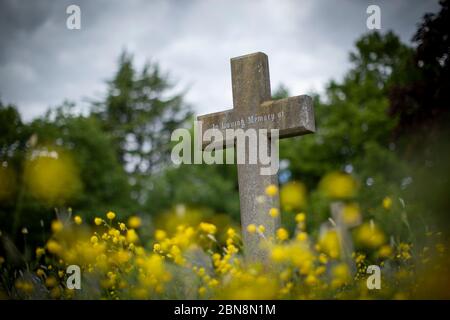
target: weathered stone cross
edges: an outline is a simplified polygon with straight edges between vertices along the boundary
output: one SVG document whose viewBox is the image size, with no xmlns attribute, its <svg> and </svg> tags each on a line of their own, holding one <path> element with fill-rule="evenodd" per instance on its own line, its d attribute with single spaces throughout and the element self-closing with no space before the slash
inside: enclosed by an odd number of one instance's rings
<svg viewBox="0 0 450 320">
<path fill-rule="evenodd" d="M 302 135 L 315 132 L 314 112 L 311 97 L 304 95 L 278 100 L 271 100 L 271 94 L 268 61 L 267 54 L 259 52 L 230 59 L 231 67 L 233 102 L 233 109 L 201 116 L 197 119 L 202 123 L 201 138 L 207 129 L 216 128 L 223 132 L 223 137 L 227 128 L 236 128 L 237 123 L 240 128 L 269 129 L 278 129 L 280 138 Z M 265 188 L 272 184 L 278 185 L 277 174 L 269 175 L 261 175 L 260 170 L 262 163 L 252 164 L 238 164 L 238 180 L 240 200 L 241 219 L 244 249 L 247 260 L 255 262 L 265 262 L 265 250 L 261 249 L 259 237 L 254 234 L 249 234 L 246 229 L 249 224 L 261 225 L 265 227 L 264 237 L 269 238 L 275 236 L 275 232 L 279 225 L 279 215 L 276 219 L 269 215 L 270 208 L 279 208 L 279 200 L 278 195 L 274 197 L 266 197 L 264 201 L 258 201 L 265 193 Z M 222 146 L 226 147 L 231 144 L 224 140 Z M 205 148 L 206 144 L 202 140 L 202 147 Z M 248 144 L 244 150 L 248 154 Z M 271 150 L 268 145 L 266 150 Z M 265 142 L 270 144 L 270 140 Z"/>
</svg>

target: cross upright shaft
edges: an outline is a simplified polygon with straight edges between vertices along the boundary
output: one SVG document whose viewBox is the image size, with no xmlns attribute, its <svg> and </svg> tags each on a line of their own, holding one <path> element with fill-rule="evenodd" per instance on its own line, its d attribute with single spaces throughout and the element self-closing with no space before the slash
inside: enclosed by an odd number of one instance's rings
<svg viewBox="0 0 450 320">
<path fill-rule="evenodd" d="M 271 100 L 271 93 L 268 60 L 267 56 L 263 53 L 257 53 L 250 54 L 231 59 L 231 72 L 232 82 L 233 104 L 234 110 L 243 111 L 246 113 L 255 113 L 263 102 Z"/>
<path fill-rule="evenodd" d="M 249 234 L 245 228 L 250 224 L 263 225 L 267 236 L 273 236 L 280 223 L 279 216 L 274 218 L 268 215 L 270 208 L 279 208 L 279 201 L 278 196 L 270 197 L 263 202 L 257 201 L 258 196 L 263 196 L 267 186 L 271 184 L 278 185 L 277 174 L 271 175 L 260 175 L 260 164 L 237 164 L 240 201 L 241 221 L 244 246 L 246 258 L 251 261 L 265 261 L 265 251 L 260 248 L 260 241 L 259 237 L 253 234 Z M 232 93 L 233 91 L 233 108 L 240 113 L 257 113 L 260 106 L 263 102 L 271 100 L 271 94 L 268 61 L 267 56 L 262 53 L 256 53 L 231 59 Z M 245 159 L 248 159 L 249 145 L 245 145 L 245 149 L 246 155 Z M 270 146 L 268 146 L 267 150 L 270 150 Z"/>
</svg>

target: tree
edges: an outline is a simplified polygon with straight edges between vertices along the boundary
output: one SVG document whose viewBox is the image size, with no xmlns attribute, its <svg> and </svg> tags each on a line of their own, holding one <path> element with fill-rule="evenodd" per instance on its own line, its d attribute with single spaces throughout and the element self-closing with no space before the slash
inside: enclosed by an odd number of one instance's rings
<svg viewBox="0 0 450 320">
<path fill-rule="evenodd" d="M 20 185 L 20 174 L 23 170 L 23 161 L 25 154 L 29 132 L 28 128 L 22 121 L 20 115 L 15 106 L 11 105 L 4 105 L 0 100 L 0 222 L 0 230 L 12 231 L 13 227 L 11 223 L 5 223 L 14 221 L 14 214 L 17 208 L 17 203 L 21 198 L 19 183 Z"/>
<path fill-rule="evenodd" d="M 167 75 L 161 73 L 159 66 L 155 63 L 147 63 L 140 72 L 136 71 L 133 65 L 133 57 L 124 51 L 119 60 L 119 68 L 113 79 L 108 82 L 108 92 L 104 101 L 95 103 L 95 109 L 94 113 L 102 121 L 104 129 L 112 136 L 119 161 L 125 166 L 128 172 L 140 175 L 146 175 L 157 171 L 168 162 L 170 155 L 170 136 L 173 130 L 182 126 L 191 114 L 189 108 L 183 103 L 183 94 L 173 94 L 169 93 L 174 87 L 170 82 Z"/>
<path fill-rule="evenodd" d="M 411 50 L 401 43 L 393 33 L 388 33 L 384 36 L 378 33 L 372 33 L 362 37 L 356 43 L 357 50 L 350 55 L 353 66 L 345 76 L 341 84 L 331 80 L 326 90 L 324 99 L 314 95 L 317 131 L 314 135 L 309 135 L 295 139 L 295 143 L 282 145 L 282 154 L 291 161 L 292 174 L 297 177 L 301 177 L 311 188 L 327 171 L 351 169 L 358 171 L 366 161 L 367 153 L 371 148 L 382 149 L 389 153 L 390 133 L 396 123 L 396 119 L 389 116 L 387 112 L 389 104 L 387 92 L 391 82 L 402 77 L 401 70 L 411 54 Z"/>
<path fill-rule="evenodd" d="M 77 205 L 76 209 L 82 210 L 87 214 L 91 210 L 101 211 L 119 209 L 123 212 L 134 209 L 129 197 L 129 187 L 126 174 L 115 156 L 112 139 L 102 129 L 101 124 L 96 117 L 79 115 L 73 112 L 74 105 L 67 102 L 50 112 L 44 118 L 35 120 L 30 126 L 33 133 L 37 135 L 39 145 L 59 146 L 70 152 L 74 159 L 83 185 L 83 190 L 73 205 Z M 90 212 L 90 216 L 96 213 Z"/>
<path fill-rule="evenodd" d="M 448 138 L 450 134 L 450 65 L 449 61 L 450 49 L 450 1 L 441 1 L 441 11 L 436 14 L 426 14 L 413 39 L 417 46 L 414 54 L 409 73 L 416 75 L 408 78 L 408 82 L 396 84 L 390 92 L 390 113 L 399 119 L 395 132 L 396 142 L 399 146 L 399 153 L 403 159 L 414 165 L 414 172 L 411 176 L 416 183 L 411 193 L 410 197 L 421 201 L 423 205 L 422 209 L 425 215 L 432 216 L 438 216 L 442 222 L 448 223 L 450 219 L 448 213 L 450 209 L 448 198 L 448 191 L 450 187 L 450 180 L 448 176 L 450 169 L 450 143 Z"/>
<path fill-rule="evenodd" d="M 288 160 L 290 166 L 282 172 L 282 176 L 290 175 L 291 179 L 302 180 L 312 192 L 309 210 L 314 212 L 312 218 L 317 223 L 326 220 L 329 215 L 329 208 L 320 196 L 317 188 L 320 180 L 326 174 L 334 170 L 350 172 L 359 182 L 360 188 L 359 194 L 366 212 L 376 215 L 376 208 L 380 206 L 381 201 L 386 195 L 399 194 L 402 181 L 408 174 L 407 167 L 396 154 L 391 132 L 398 120 L 388 114 L 389 104 L 388 93 L 393 84 L 405 82 L 407 78 L 406 69 L 412 58 L 413 50 L 404 45 L 391 31 L 383 35 L 376 32 L 362 36 L 356 43 L 356 50 L 349 55 L 352 66 L 341 83 L 332 80 L 326 89 L 324 97 L 314 96 L 317 132 L 313 134 L 281 142 L 281 157 Z M 387 226 L 403 228 L 402 224 L 394 223 L 388 219 L 383 219 Z"/>
<path fill-rule="evenodd" d="M 7 194 L 0 192 L 4 196 L 9 198 L 0 200 L 0 230 L 19 239 L 18 232 L 22 227 L 28 228 L 28 241 L 36 241 L 42 237 L 42 223 L 45 231 L 51 220 L 55 218 L 54 211 L 65 212 L 70 208 L 85 219 L 89 219 L 100 212 L 115 210 L 121 215 L 131 214 L 135 208 L 129 196 L 129 186 L 125 171 L 116 158 L 110 137 L 104 133 L 97 118 L 89 116 L 76 115 L 72 110 L 74 106 L 70 103 L 66 103 L 29 124 L 23 124 L 17 111 L 13 106 L 4 107 L 0 103 L 0 119 L 2 125 L 0 162 L 2 166 L 1 175 L 8 177 L 8 186 L 14 186 L 14 191 Z M 0 189 L 5 189 L 5 180 L 1 179 Z"/>
</svg>

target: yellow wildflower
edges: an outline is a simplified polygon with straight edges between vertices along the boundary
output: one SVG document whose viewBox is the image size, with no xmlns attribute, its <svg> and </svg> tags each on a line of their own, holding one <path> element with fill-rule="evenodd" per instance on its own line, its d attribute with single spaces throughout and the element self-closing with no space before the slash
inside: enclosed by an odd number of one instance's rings
<svg viewBox="0 0 450 320">
<path fill-rule="evenodd" d="M 61 221 L 59 220 L 53 220 L 51 224 L 51 228 L 54 233 L 58 233 L 59 232 L 63 229 L 63 225 Z"/>
<path fill-rule="evenodd" d="M 200 229 L 204 232 L 210 234 L 215 234 L 217 230 L 216 226 L 214 224 L 203 222 L 201 222 L 199 226 Z"/>
<path fill-rule="evenodd" d="M 362 263 L 365 259 L 367 257 L 363 254 L 357 254 L 355 258 L 355 262 L 358 264 Z"/>
<path fill-rule="evenodd" d="M 298 232 L 297 239 L 297 240 L 302 241 L 306 241 L 308 238 L 308 236 L 306 232 L 300 232 L 299 234 Z"/>
<path fill-rule="evenodd" d="M 78 225 L 82 224 L 82 218 L 78 215 L 77 214 L 74 218 L 74 222 Z"/>
<path fill-rule="evenodd" d="M 332 285 L 334 287 L 338 287 L 348 283 L 351 279 L 351 276 L 350 271 L 346 263 L 340 263 L 332 268 L 332 278 L 333 276 Z"/>
<path fill-rule="evenodd" d="M 323 264 L 327 264 L 328 260 L 328 259 L 326 255 L 327 254 L 321 253 L 319 256 L 319 262 Z"/>
<path fill-rule="evenodd" d="M 214 287 L 218 286 L 219 282 L 217 279 L 211 279 L 208 283 L 208 284 L 210 287 Z"/>
<path fill-rule="evenodd" d="M 280 193 L 280 198 L 281 206 L 284 210 L 289 211 L 297 210 L 303 208 L 306 203 L 306 188 L 303 183 L 296 181 L 286 183 L 286 184 L 282 186 Z"/>
<path fill-rule="evenodd" d="M 94 220 L 95 225 L 99 226 L 100 225 L 102 224 L 103 221 L 104 220 L 98 217 L 97 216 Z"/>
<path fill-rule="evenodd" d="M 129 227 L 135 229 L 140 227 L 142 223 L 141 218 L 137 216 L 132 216 L 128 219 L 128 223 Z"/>
<path fill-rule="evenodd" d="M 383 199 L 382 204 L 384 209 L 389 210 L 391 207 L 393 202 L 391 198 L 391 197 L 388 197 L 388 196 Z"/>
<path fill-rule="evenodd" d="M 398 247 L 399 253 L 396 257 L 401 258 L 405 260 L 408 260 L 412 258 L 411 251 L 411 245 L 403 242 L 401 242 Z"/>
<path fill-rule="evenodd" d="M 281 240 L 282 241 L 286 240 L 287 238 L 288 240 L 289 235 L 287 230 L 283 228 L 279 228 L 278 230 L 277 228 L 276 235 L 277 239 Z"/>
<path fill-rule="evenodd" d="M 94 235 L 94 236 L 91 237 L 90 240 L 91 243 L 94 244 L 98 243 L 98 237 Z"/>
<path fill-rule="evenodd" d="M 138 239 L 139 239 L 137 234 L 135 230 L 133 229 L 131 229 L 127 231 L 126 238 L 129 243 L 134 243 L 138 241 Z"/>
<path fill-rule="evenodd" d="M 285 246 L 279 245 L 277 245 L 273 247 L 271 251 L 271 257 L 273 261 L 277 262 L 281 262 L 287 260 L 289 257 L 289 250 Z"/>
<path fill-rule="evenodd" d="M 205 294 L 206 292 L 206 288 L 203 286 L 201 286 L 198 290 L 199 295 L 201 296 Z"/>
<path fill-rule="evenodd" d="M 295 216 L 295 220 L 297 223 L 304 222 L 306 219 L 306 214 L 302 212 L 300 213 L 299 213 Z"/>
<path fill-rule="evenodd" d="M 342 213 L 343 222 L 348 226 L 354 226 L 358 225 L 361 221 L 361 217 L 360 210 L 358 205 L 354 203 L 352 203 L 344 206 Z"/>
<path fill-rule="evenodd" d="M 248 229 L 246 230 L 250 233 L 255 233 L 256 231 L 256 226 L 253 224 L 249 224 L 246 229 Z"/>
<path fill-rule="evenodd" d="M 437 251 L 438 252 L 442 254 L 443 253 L 446 251 L 446 248 L 444 244 L 442 243 L 437 243 L 435 246 L 435 247 Z"/>
<path fill-rule="evenodd" d="M 339 237 L 336 231 L 337 230 L 329 230 L 325 232 L 320 236 L 318 244 L 321 251 L 327 254 L 329 257 L 334 258 L 338 258 L 340 254 L 339 239 Z"/>
<path fill-rule="evenodd" d="M 276 195 L 278 191 L 278 187 L 274 184 L 272 184 L 266 187 L 268 188 L 265 189 L 265 193 L 270 197 L 272 197 Z"/>
<path fill-rule="evenodd" d="M 53 287 L 57 285 L 57 279 L 55 277 L 51 276 L 46 279 L 45 284 L 48 287 Z"/>
<path fill-rule="evenodd" d="M 317 267 L 317 269 L 315 271 L 315 275 L 320 276 L 320 275 L 325 273 L 326 271 L 326 267 L 322 265 L 322 266 Z"/>
<path fill-rule="evenodd" d="M 317 284 L 317 278 L 312 274 L 310 274 L 306 277 L 305 282 L 306 284 L 310 286 L 313 286 Z"/>
<path fill-rule="evenodd" d="M 203 276 L 205 273 L 205 269 L 202 267 L 200 267 L 197 272 L 197 273 L 199 276 Z"/>
<path fill-rule="evenodd" d="M 364 223 L 355 231 L 355 235 L 356 241 L 363 246 L 370 248 L 377 248 L 382 245 L 385 241 L 385 235 L 378 226 L 373 223 Z"/>
<path fill-rule="evenodd" d="M 109 220 L 113 220 L 116 216 L 116 214 L 114 213 L 115 212 L 109 211 L 106 215 Z"/>
<path fill-rule="evenodd" d="M 378 251 L 378 256 L 382 258 L 387 258 L 392 255 L 393 251 L 390 245 L 382 245 Z"/>
<path fill-rule="evenodd" d="M 269 211 L 269 215 L 273 217 L 274 218 L 278 217 L 279 215 L 279 210 L 276 208 L 271 208 Z"/>
<path fill-rule="evenodd" d="M 49 240 L 47 243 L 47 248 L 50 253 L 55 254 L 59 254 L 61 252 L 62 248 L 60 244 L 54 240 Z"/>
<path fill-rule="evenodd" d="M 35 253 L 36 251 L 36 256 L 38 259 L 43 255 L 45 254 L 45 249 L 40 247 L 37 247 Z"/>
<path fill-rule="evenodd" d="M 227 236 L 230 238 L 232 238 L 236 236 L 236 231 L 232 228 L 228 228 L 227 232 Z"/>
<path fill-rule="evenodd" d="M 20 279 L 15 282 L 15 284 L 16 288 L 24 292 L 29 294 L 30 293 L 34 290 L 34 288 L 33 284 L 29 281 L 21 280 Z"/>
<path fill-rule="evenodd" d="M 260 233 L 264 233 L 265 231 L 265 226 L 261 225 L 259 225 L 258 228 L 258 232 Z"/>
<path fill-rule="evenodd" d="M 155 238 L 157 241 L 161 241 L 163 240 L 167 237 L 167 233 L 164 230 L 158 229 L 155 232 Z"/>
<path fill-rule="evenodd" d="M 120 231 L 114 228 L 111 228 L 108 232 L 109 235 L 112 236 L 116 237 L 120 236 Z"/>
<path fill-rule="evenodd" d="M 320 182 L 319 186 L 322 191 L 327 197 L 335 199 L 346 199 L 354 197 L 356 193 L 357 189 L 357 184 L 355 180 L 348 174 L 341 172 L 333 172 L 326 175 Z"/>
</svg>

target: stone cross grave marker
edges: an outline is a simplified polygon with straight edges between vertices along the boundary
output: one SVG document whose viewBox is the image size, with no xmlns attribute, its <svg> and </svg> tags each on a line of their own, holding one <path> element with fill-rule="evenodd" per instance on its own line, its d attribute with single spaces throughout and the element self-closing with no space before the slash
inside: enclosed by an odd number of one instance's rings
<svg viewBox="0 0 450 320">
<path fill-rule="evenodd" d="M 338 236 L 340 251 L 340 259 L 348 265 L 352 274 L 356 274 L 356 266 L 352 256 L 354 249 L 350 229 L 356 227 L 361 223 L 361 219 L 351 222 L 345 221 L 344 212 L 345 203 L 338 201 L 336 201 L 331 203 L 330 207 L 332 218 L 334 222 L 336 231 Z"/>
<path fill-rule="evenodd" d="M 197 120 L 202 123 L 199 135 L 202 140 L 203 151 L 208 144 L 203 141 L 203 135 L 206 130 L 214 128 L 219 129 L 225 138 L 225 130 L 239 123 L 239 128 L 246 129 L 250 128 L 259 129 L 278 129 L 280 138 L 304 135 L 315 131 L 314 113 L 312 100 L 309 96 L 301 95 L 279 100 L 272 100 L 271 95 L 268 60 L 267 55 L 260 52 L 237 57 L 231 59 L 231 68 L 233 103 L 233 109 L 201 116 Z M 270 208 L 279 208 L 279 200 L 278 195 L 274 197 L 266 197 L 264 201 L 258 201 L 265 193 L 265 188 L 272 184 L 278 185 L 277 173 L 270 175 L 260 175 L 262 165 L 259 161 L 255 164 L 246 163 L 237 165 L 241 220 L 244 250 L 247 261 L 254 262 L 265 262 L 265 251 L 260 245 L 260 238 L 254 234 L 249 234 L 245 228 L 250 224 L 261 225 L 265 227 L 264 237 L 270 238 L 275 236 L 275 232 L 279 225 L 279 215 L 276 219 L 269 215 Z M 236 141 L 228 141 L 224 139 L 216 149 L 232 146 Z M 249 145 L 245 143 L 245 153 L 249 154 Z M 270 141 L 266 139 L 267 146 L 266 150 L 270 150 Z M 250 158 L 246 156 L 246 161 Z"/>
</svg>

